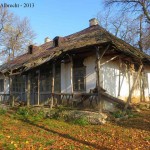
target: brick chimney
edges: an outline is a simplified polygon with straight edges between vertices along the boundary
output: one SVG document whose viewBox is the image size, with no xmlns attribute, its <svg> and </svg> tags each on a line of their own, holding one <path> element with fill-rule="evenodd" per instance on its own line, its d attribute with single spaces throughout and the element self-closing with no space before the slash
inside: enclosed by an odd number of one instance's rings
<svg viewBox="0 0 150 150">
<path fill-rule="evenodd" d="M 46 43 L 51 41 L 49 37 L 46 37 L 44 41 Z"/>
<path fill-rule="evenodd" d="M 29 45 L 28 48 L 28 54 L 32 54 L 33 52 L 33 45 Z"/>
<path fill-rule="evenodd" d="M 95 25 L 99 25 L 99 23 L 97 19 L 95 18 L 93 18 L 89 20 L 89 23 L 90 27 Z"/>
</svg>

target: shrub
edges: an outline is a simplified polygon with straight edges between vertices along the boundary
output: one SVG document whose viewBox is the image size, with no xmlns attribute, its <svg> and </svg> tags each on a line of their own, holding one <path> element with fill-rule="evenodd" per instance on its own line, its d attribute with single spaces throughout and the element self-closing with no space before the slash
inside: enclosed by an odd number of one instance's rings
<svg viewBox="0 0 150 150">
<path fill-rule="evenodd" d="M 7 110 L 2 108 L 0 108 L 0 115 L 2 115 L 6 114 Z"/>
<path fill-rule="evenodd" d="M 45 118 L 45 114 L 44 111 L 40 110 L 41 111 L 36 111 L 32 110 L 31 112 L 30 110 L 30 120 L 33 121 L 40 121 Z"/>
<path fill-rule="evenodd" d="M 75 124 L 82 126 L 88 125 L 89 123 L 87 118 L 85 117 L 81 117 L 76 119 L 72 122 Z"/>
<path fill-rule="evenodd" d="M 26 120 L 28 118 L 29 114 L 29 109 L 26 107 L 19 107 L 16 113 L 21 119 L 25 119 Z"/>
<path fill-rule="evenodd" d="M 113 112 L 113 114 L 112 115 L 116 118 L 120 118 L 124 116 L 124 112 L 120 110 L 119 111 Z"/>
<path fill-rule="evenodd" d="M 113 114 L 112 115 L 116 118 L 120 118 L 126 116 L 128 116 L 128 118 L 136 117 L 138 115 L 135 114 L 130 110 L 123 111 L 119 110 L 120 111 L 113 112 Z"/>
</svg>

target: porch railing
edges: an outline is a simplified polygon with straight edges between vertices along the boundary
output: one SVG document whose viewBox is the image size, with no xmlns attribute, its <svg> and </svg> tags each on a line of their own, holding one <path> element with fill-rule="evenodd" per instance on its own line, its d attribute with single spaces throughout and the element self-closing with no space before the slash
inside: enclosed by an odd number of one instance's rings
<svg viewBox="0 0 150 150">
<path fill-rule="evenodd" d="M 46 105 L 46 104 L 50 105 L 51 98 L 53 98 L 54 102 L 54 105 L 59 105 L 59 104 L 63 105 L 72 106 L 77 106 L 80 102 L 80 105 L 84 105 L 83 104 L 86 100 L 89 104 L 89 106 L 92 106 L 94 101 L 94 103 L 98 103 L 97 97 L 97 93 L 55 93 L 47 92 L 43 92 L 41 93 L 40 94 L 40 105 Z M 27 100 L 26 93 L 24 92 L 13 92 L 12 94 L 15 98 L 15 100 L 22 101 L 22 102 L 26 102 Z M 31 93 L 31 97 L 30 104 L 33 105 L 37 105 L 38 103 L 38 94 L 36 91 L 35 93 Z M 5 102 L 9 102 L 10 98 L 10 94 L 0 94 L 0 102 L 5 103 Z"/>
</svg>

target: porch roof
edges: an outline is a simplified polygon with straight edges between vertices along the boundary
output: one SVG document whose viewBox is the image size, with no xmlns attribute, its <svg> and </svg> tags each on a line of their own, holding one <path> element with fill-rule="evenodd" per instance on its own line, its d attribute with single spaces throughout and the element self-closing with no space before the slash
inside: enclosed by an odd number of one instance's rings
<svg viewBox="0 0 150 150">
<path fill-rule="evenodd" d="M 14 70 L 19 70 L 19 72 L 23 72 L 31 69 L 36 67 L 57 57 L 64 53 L 77 49 L 90 46 L 101 45 L 105 43 L 111 43 L 115 50 L 127 55 L 131 57 L 134 57 L 141 60 L 141 61 L 148 62 L 150 63 L 150 56 L 142 52 L 138 49 L 134 47 L 120 39 L 116 37 L 98 25 L 96 25 L 87 28 L 81 31 L 65 37 L 62 37 L 58 38 L 58 46 L 53 46 L 53 41 L 48 42 L 40 46 L 33 46 L 33 53 L 31 54 L 27 53 L 22 55 L 7 63 L 2 65 L 0 68 L 1 73 L 11 72 Z"/>
</svg>

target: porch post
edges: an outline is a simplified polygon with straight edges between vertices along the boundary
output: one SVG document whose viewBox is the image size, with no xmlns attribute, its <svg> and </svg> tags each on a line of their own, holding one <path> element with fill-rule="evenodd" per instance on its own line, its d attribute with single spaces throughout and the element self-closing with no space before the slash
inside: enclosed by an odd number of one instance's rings
<svg viewBox="0 0 150 150">
<path fill-rule="evenodd" d="M 51 100 L 50 109 L 52 109 L 54 100 L 54 95 L 55 81 L 55 63 L 53 61 L 52 72 L 52 90 L 51 88 L 52 95 Z"/>
<path fill-rule="evenodd" d="M 71 66 L 70 70 L 71 72 L 70 71 L 71 83 L 71 93 L 73 93 L 73 61 L 72 56 L 70 56 Z"/>
<path fill-rule="evenodd" d="M 9 89 L 10 99 L 10 103 L 13 108 L 14 106 L 14 98 L 12 94 L 12 76 L 10 76 L 9 79 Z"/>
<path fill-rule="evenodd" d="M 40 69 L 38 72 L 38 105 L 40 105 Z"/>
<path fill-rule="evenodd" d="M 110 45 L 108 45 L 105 49 L 101 49 L 101 50 L 100 52 L 100 47 L 98 46 L 96 46 L 96 59 L 97 73 L 97 81 L 98 95 L 98 100 L 100 101 L 99 104 L 99 113 L 102 113 L 103 111 L 103 103 L 104 103 L 102 98 L 101 95 L 101 83 L 100 85 L 101 79 L 100 80 L 101 69 L 100 71 L 101 67 L 101 62 L 100 62 L 102 58 L 108 49 L 109 49 Z"/>
<path fill-rule="evenodd" d="M 96 72 L 97 70 L 97 83 L 98 97 L 99 102 L 100 100 L 99 105 L 99 113 L 102 113 L 103 109 L 103 101 L 101 97 L 101 91 L 100 78 L 100 56 L 99 47 L 96 47 L 96 60 L 97 64 L 96 62 L 97 68 Z"/>
<path fill-rule="evenodd" d="M 141 72 L 142 72 L 143 65 L 141 64 L 139 67 L 139 69 L 136 76 L 135 81 L 133 83 L 131 90 L 130 90 L 128 98 L 125 106 L 124 109 L 125 111 L 127 109 L 131 101 L 132 95 L 133 93 L 138 80 Z"/>
<path fill-rule="evenodd" d="M 30 105 L 30 101 L 31 97 L 30 95 L 31 85 L 31 75 L 29 73 L 27 76 L 27 107 L 31 106 Z"/>
<path fill-rule="evenodd" d="M 120 96 L 121 86 L 121 72 L 122 62 L 120 56 L 119 59 L 119 81 L 118 85 L 119 83 L 118 88 L 118 98 Z"/>
</svg>

